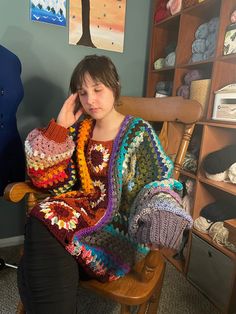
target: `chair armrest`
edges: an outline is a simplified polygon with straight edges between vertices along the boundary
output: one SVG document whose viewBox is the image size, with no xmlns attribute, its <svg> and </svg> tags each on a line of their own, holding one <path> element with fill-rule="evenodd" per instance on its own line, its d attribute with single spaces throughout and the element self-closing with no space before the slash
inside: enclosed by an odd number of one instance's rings
<svg viewBox="0 0 236 314">
<path fill-rule="evenodd" d="M 144 282 L 150 281 L 152 279 L 157 268 L 159 266 L 164 263 L 164 260 L 161 254 L 159 249 L 151 249 L 151 250 L 145 258 L 143 267 L 141 271 L 141 280 Z"/>
<path fill-rule="evenodd" d="M 26 182 L 18 182 L 12 183 L 7 185 L 4 191 L 4 199 L 8 201 L 17 203 L 18 202 L 22 200 L 27 194 L 32 193 L 36 195 L 39 194 L 43 194 L 42 191 L 34 187 L 33 186 L 29 181 L 24 181 Z"/>
<path fill-rule="evenodd" d="M 30 181 L 20 182 L 19 182 L 8 184 L 4 191 L 4 196 L 3 196 L 5 200 L 16 203 L 22 200 L 26 195 L 27 199 L 27 213 L 28 215 L 31 209 L 31 208 L 35 206 L 40 200 L 42 200 L 48 196 L 50 196 L 50 194 L 48 194 L 39 189 L 38 189 L 31 184 Z"/>
</svg>

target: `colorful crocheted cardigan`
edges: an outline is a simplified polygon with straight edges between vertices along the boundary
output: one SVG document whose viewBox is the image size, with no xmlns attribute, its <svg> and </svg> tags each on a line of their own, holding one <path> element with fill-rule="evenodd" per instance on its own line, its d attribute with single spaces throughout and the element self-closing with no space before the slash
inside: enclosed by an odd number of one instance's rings
<svg viewBox="0 0 236 314">
<path fill-rule="evenodd" d="M 182 185 L 177 181 L 171 178 L 173 167 L 173 163 L 163 150 L 157 135 L 150 125 L 142 119 L 126 116 L 114 141 L 109 161 L 108 182 L 108 205 L 101 218 L 90 225 L 82 227 L 73 234 L 73 229 L 77 221 L 78 213 L 74 213 L 73 218 L 68 225 L 62 224 L 55 219 L 48 222 L 49 213 L 44 209 L 45 217 L 41 215 L 45 201 L 32 209 L 31 214 L 40 219 L 62 244 L 68 252 L 72 254 L 89 275 L 101 281 L 114 280 L 126 274 L 136 262 L 145 256 L 149 251 L 148 243 L 150 239 L 145 230 L 145 237 L 137 236 L 138 224 L 137 214 L 142 216 L 142 209 L 153 208 L 153 204 L 149 206 L 150 199 L 159 192 L 170 195 L 169 203 L 173 195 L 174 202 L 179 199 L 175 190 L 182 190 Z M 93 130 L 94 122 L 90 119 L 86 119 L 67 130 L 52 120 L 46 129 L 35 129 L 27 137 L 25 145 L 28 168 L 28 173 L 34 185 L 43 189 L 50 190 L 54 196 L 46 200 L 56 202 L 58 198 L 69 198 L 75 201 L 79 200 L 81 192 L 89 198 L 94 189 L 85 160 L 85 149 Z M 191 219 L 180 212 L 180 200 L 175 213 L 188 222 L 184 226 L 191 226 Z M 158 200 L 160 207 L 164 204 L 163 210 L 167 212 L 166 197 L 164 203 Z M 141 199 L 142 206 L 137 205 L 137 199 L 140 199 L 140 195 L 146 195 Z M 170 206 L 171 212 L 175 212 L 174 206 Z M 149 209 L 148 216 L 152 215 Z M 175 233 L 177 229 L 171 231 Z M 156 235 L 151 238 L 156 239 Z"/>
</svg>

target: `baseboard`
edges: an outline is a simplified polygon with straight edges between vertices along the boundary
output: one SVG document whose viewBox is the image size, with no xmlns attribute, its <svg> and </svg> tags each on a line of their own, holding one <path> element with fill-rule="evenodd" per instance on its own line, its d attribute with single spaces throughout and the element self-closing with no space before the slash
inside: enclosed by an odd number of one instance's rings
<svg viewBox="0 0 236 314">
<path fill-rule="evenodd" d="M 0 239 L 0 248 L 14 246 L 23 244 L 24 238 L 24 237 L 22 234 L 21 236 L 17 236 L 13 237 Z"/>
</svg>

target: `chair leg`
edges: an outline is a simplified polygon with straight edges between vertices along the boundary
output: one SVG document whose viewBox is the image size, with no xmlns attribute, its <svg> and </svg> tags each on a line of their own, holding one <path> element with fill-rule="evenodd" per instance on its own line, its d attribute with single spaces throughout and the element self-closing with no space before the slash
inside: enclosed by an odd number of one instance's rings
<svg viewBox="0 0 236 314">
<path fill-rule="evenodd" d="M 129 305 L 121 304 L 121 309 L 120 314 L 130 314 L 131 313 L 130 310 L 130 306 Z"/>
<path fill-rule="evenodd" d="M 148 304 L 148 302 L 144 302 L 146 303 L 141 304 L 139 307 L 137 314 L 145 314 L 147 310 Z"/>
<path fill-rule="evenodd" d="M 17 306 L 16 314 L 26 314 L 24 307 L 21 301 L 20 300 Z"/>
<path fill-rule="evenodd" d="M 147 314 L 153 314 L 158 312 L 158 306 L 159 304 L 162 287 L 158 286 L 157 288 L 150 299 L 149 302 L 147 309 Z"/>
</svg>

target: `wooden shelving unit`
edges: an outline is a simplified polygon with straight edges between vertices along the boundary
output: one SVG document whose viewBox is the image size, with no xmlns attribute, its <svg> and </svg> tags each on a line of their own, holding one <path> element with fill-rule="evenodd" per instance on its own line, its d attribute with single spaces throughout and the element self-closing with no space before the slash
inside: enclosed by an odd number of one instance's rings
<svg viewBox="0 0 236 314">
<path fill-rule="evenodd" d="M 203 207 L 215 201 L 229 197 L 236 196 L 236 185 L 228 182 L 219 182 L 210 180 L 206 177 L 202 168 L 202 160 L 210 153 L 231 144 L 236 144 L 236 124 L 223 121 L 217 121 L 212 119 L 215 92 L 226 85 L 236 83 L 236 54 L 223 56 L 223 47 L 226 28 L 230 23 L 230 15 L 236 8 L 236 0 L 204 0 L 204 1 L 182 10 L 177 14 L 157 23 L 153 22 L 152 28 L 146 91 L 146 96 L 154 98 L 156 84 L 161 81 L 173 81 L 172 97 L 176 95 L 178 89 L 181 85 L 183 77 L 188 71 L 193 69 L 204 70 L 206 78 L 211 79 L 210 92 L 203 118 L 197 125 L 202 131 L 197 173 L 193 174 L 183 170 L 181 172 L 181 177 L 189 178 L 195 181 L 195 192 L 192 213 L 194 219 L 198 218 Z M 236 313 L 236 254 L 225 247 L 214 242 L 210 236 L 193 229 L 186 250 L 186 257 L 184 262 L 173 259 L 174 252 L 166 249 L 162 251 L 166 258 L 195 285 L 224 313 Z M 214 17 L 219 17 L 219 28 L 217 36 L 217 42 L 214 56 L 201 62 L 190 63 L 192 51 L 192 44 L 196 30 L 203 23 L 207 22 Z M 157 59 L 165 57 L 165 47 L 172 41 L 177 42 L 175 66 L 154 70 L 154 63 Z M 211 267 L 218 264 L 219 282 L 211 273 Z M 159 0 L 153 0 L 153 21 Z M 198 249 L 200 253 L 198 266 L 193 259 Z M 206 279 L 213 290 L 220 289 L 217 293 L 223 293 L 217 295 L 205 282 Z M 227 280 L 224 284 L 224 278 L 231 278 Z M 201 282 L 201 275 L 204 277 Z M 201 252 L 201 242 L 203 247 Z"/>
</svg>

